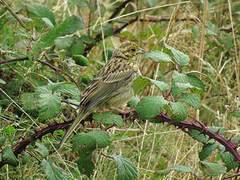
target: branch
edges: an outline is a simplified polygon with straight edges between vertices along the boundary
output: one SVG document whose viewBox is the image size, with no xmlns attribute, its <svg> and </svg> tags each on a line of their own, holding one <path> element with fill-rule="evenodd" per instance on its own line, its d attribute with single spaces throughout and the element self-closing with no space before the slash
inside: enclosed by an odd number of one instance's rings
<svg viewBox="0 0 240 180">
<path fill-rule="evenodd" d="M 3 6 L 4 7 L 12 14 L 12 16 L 16 17 L 15 18 L 25 30 L 30 31 L 30 29 L 28 29 L 24 23 L 13 10 L 4 0 L 0 0 L 0 2 Z"/>
<path fill-rule="evenodd" d="M 28 57 L 23 57 L 25 58 L 19 58 L 8 60 L 6 60 L 0 61 L 0 65 L 3 64 L 15 62 L 20 61 L 30 60 L 29 59 Z"/>
<path fill-rule="evenodd" d="M 198 122 L 193 123 L 187 120 L 182 121 L 180 122 L 176 122 L 172 121 L 170 117 L 166 114 L 160 114 L 154 119 L 160 122 L 158 123 L 168 123 L 169 125 L 173 125 L 177 128 L 182 130 L 184 132 L 189 134 L 189 130 L 195 130 L 199 131 L 199 134 L 207 135 L 210 141 L 210 139 L 214 139 L 225 147 L 225 151 L 227 151 L 231 153 L 234 157 L 236 162 L 240 165 L 240 155 L 237 150 L 238 145 L 234 143 L 230 140 L 232 139 L 227 139 L 221 136 L 219 132 L 215 132 L 211 130 L 204 125 Z M 39 130 L 35 130 L 34 134 L 16 143 L 12 148 L 14 153 L 16 157 L 23 151 L 25 150 L 28 145 L 34 142 L 38 139 L 40 139 L 45 135 L 49 133 L 53 133 L 55 131 L 60 129 L 64 130 L 68 128 L 72 123 L 75 119 L 71 119 L 71 120 L 61 123 L 54 121 L 53 123 L 49 123 L 46 127 L 42 128 Z M 122 115 L 128 120 L 132 120 L 132 121 L 138 118 L 138 113 L 134 110 L 132 111 L 128 111 L 128 113 L 122 112 L 121 116 Z M 83 123 L 87 121 L 92 121 L 92 117 L 91 115 L 84 119 Z M 7 163 L 4 161 L 0 161 L 0 168 L 4 166 Z"/>
</svg>

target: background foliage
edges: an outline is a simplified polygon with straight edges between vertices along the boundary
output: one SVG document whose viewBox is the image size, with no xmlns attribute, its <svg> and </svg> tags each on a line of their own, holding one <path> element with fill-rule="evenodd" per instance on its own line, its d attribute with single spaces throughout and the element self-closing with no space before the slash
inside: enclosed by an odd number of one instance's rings
<svg viewBox="0 0 240 180">
<path fill-rule="evenodd" d="M 233 137 L 227 144 L 237 151 L 233 143 L 239 144 L 239 106 L 240 84 L 239 77 L 240 61 L 239 57 L 240 35 L 240 2 L 236 0 L 230 1 L 201 1 L 143 0 L 108 1 L 88 0 L 66 0 L 6 1 L 0 0 L 0 133 L 1 163 L 9 164 L 1 167 L 0 176 L 9 179 L 29 179 L 29 177 L 43 179 L 85 179 L 89 177 L 96 179 L 186 179 L 214 177 L 220 179 L 234 174 L 238 164 L 227 148 L 220 143 L 215 143 L 211 136 L 206 136 L 205 127 L 206 123 L 215 137 Z M 58 152 L 54 152 L 54 145 L 58 144 L 68 124 L 76 116 L 76 105 L 80 101 L 81 93 L 97 72 L 111 56 L 113 49 L 126 40 L 135 41 L 147 51 L 141 63 L 140 69 L 143 76 L 137 79 L 134 85 L 135 96 L 122 111 L 110 110 L 104 113 L 100 110 L 91 116 L 65 146 Z M 186 119 L 192 122 L 201 121 L 203 131 L 190 130 L 184 134 L 185 128 L 178 125 Z M 34 137 L 30 135 L 36 135 L 17 157 L 13 148 L 23 138 Z M 167 114 L 176 127 L 161 123 L 158 114 Z"/>
</svg>

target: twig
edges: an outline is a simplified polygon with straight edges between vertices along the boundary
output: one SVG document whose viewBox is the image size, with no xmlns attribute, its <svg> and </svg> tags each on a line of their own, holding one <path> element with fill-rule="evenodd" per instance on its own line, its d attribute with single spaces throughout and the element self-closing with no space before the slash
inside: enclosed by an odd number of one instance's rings
<svg viewBox="0 0 240 180">
<path fill-rule="evenodd" d="M 20 61 L 30 60 L 29 59 L 28 57 L 23 57 L 25 58 L 19 58 L 8 60 L 6 60 L 0 61 L 0 65 L 3 64 L 15 62 Z"/>
<path fill-rule="evenodd" d="M 4 0 L 0 0 L 0 2 L 3 6 L 4 7 L 13 15 L 20 24 L 25 30 L 30 31 L 30 29 L 26 27 L 26 25 L 24 23 L 13 10 Z"/>
</svg>

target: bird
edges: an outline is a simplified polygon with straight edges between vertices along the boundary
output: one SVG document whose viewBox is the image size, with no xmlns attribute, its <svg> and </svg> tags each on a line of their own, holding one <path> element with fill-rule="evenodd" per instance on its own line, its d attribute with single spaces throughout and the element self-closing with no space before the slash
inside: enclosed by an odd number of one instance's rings
<svg viewBox="0 0 240 180">
<path fill-rule="evenodd" d="M 131 41 L 125 41 L 117 48 L 113 52 L 112 56 L 100 70 L 96 76 L 89 84 L 84 91 L 79 105 L 79 109 L 77 117 L 67 130 L 59 145 L 57 149 L 60 149 L 78 125 L 84 119 L 98 108 L 118 107 L 128 102 L 134 94 L 132 86 L 134 82 L 140 74 L 139 68 L 139 64 L 141 57 L 141 55 L 145 53 L 144 49 L 140 48 L 137 44 Z"/>
</svg>

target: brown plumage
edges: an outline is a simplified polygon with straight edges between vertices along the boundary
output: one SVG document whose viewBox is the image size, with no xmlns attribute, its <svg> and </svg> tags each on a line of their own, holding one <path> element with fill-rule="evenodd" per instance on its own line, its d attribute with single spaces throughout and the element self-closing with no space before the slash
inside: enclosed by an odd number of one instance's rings
<svg viewBox="0 0 240 180">
<path fill-rule="evenodd" d="M 102 107 L 118 106 L 123 104 L 127 102 L 133 96 L 133 92 L 132 85 L 133 83 L 139 75 L 138 64 L 140 59 L 139 55 L 144 53 L 144 50 L 132 42 L 128 41 L 121 44 L 120 47 L 114 50 L 112 57 L 99 72 L 96 77 L 88 86 L 85 90 L 82 98 L 80 104 L 80 109 L 77 117 L 65 134 L 59 145 L 58 149 L 62 147 L 63 144 L 71 134 L 80 122 L 97 108 Z"/>
</svg>

